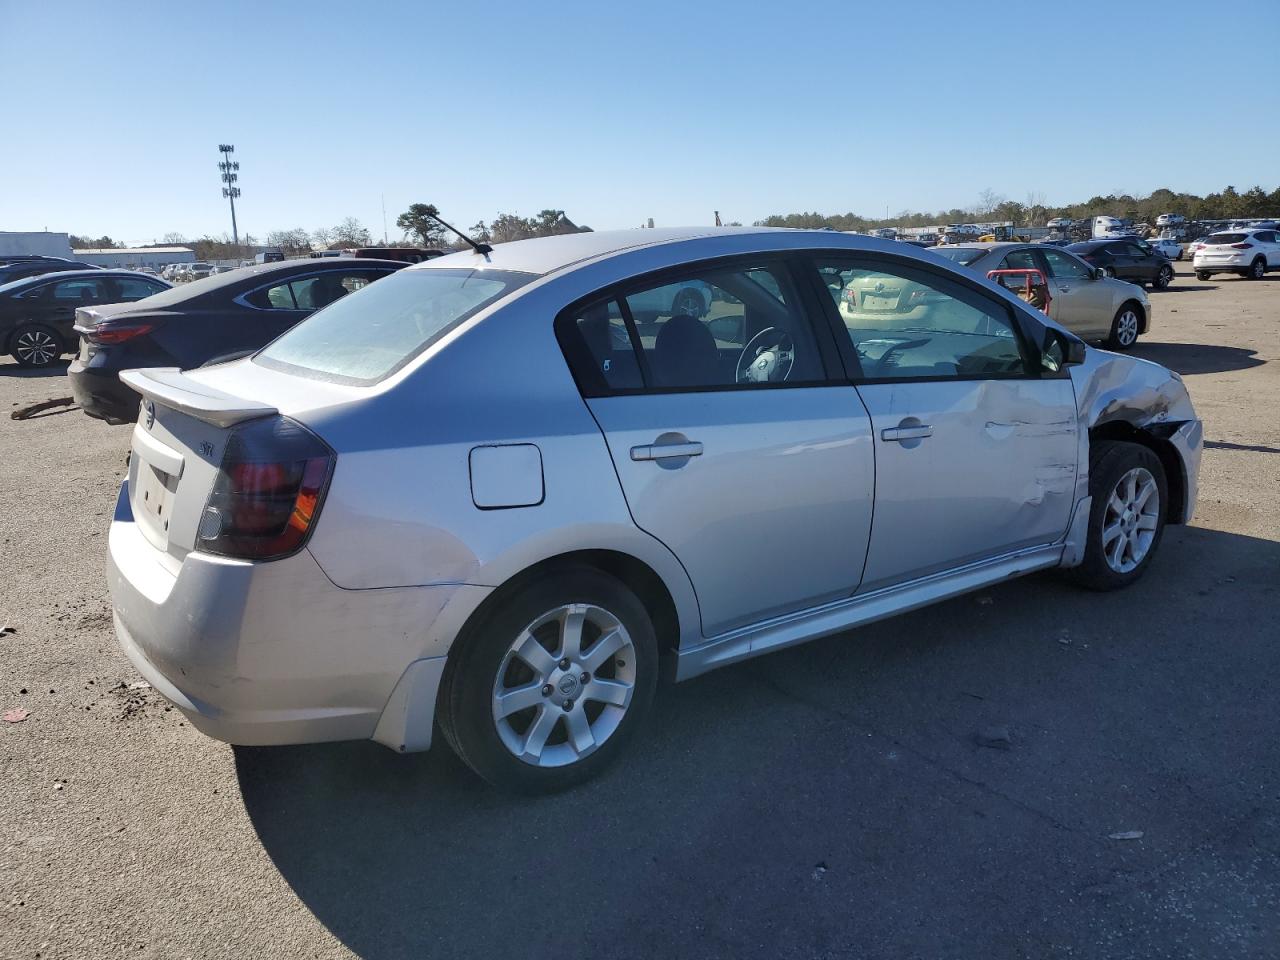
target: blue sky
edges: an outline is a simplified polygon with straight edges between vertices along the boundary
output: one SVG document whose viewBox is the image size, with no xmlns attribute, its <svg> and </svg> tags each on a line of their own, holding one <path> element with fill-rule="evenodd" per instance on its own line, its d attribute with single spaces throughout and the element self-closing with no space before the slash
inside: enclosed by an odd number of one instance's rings
<svg viewBox="0 0 1280 960">
<path fill-rule="evenodd" d="M 645 2 L 283 3 L 152 4 L 0 1 L 0 97 L 26 106 L 5 109 L 5 142 L 0 149 L 0 230 L 52 229 L 146 242 L 171 230 L 191 236 L 230 230 L 217 176 L 217 143 L 233 142 L 241 165 L 240 229 L 261 236 L 271 229 L 331 225 L 350 214 L 380 235 L 383 194 L 392 236 L 395 215 L 413 201 L 432 202 L 463 228 L 502 211 L 530 215 L 549 205 L 596 229 L 634 226 L 651 216 L 660 225 L 710 222 L 713 210 L 747 223 L 774 212 L 808 211 L 878 213 L 970 205 L 986 187 L 1019 201 L 1035 190 L 1052 204 L 1161 187 L 1204 193 L 1230 185 L 1276 187 L 1280 172 L 1274 52 L 1280 47 L 1280 18 L 1270 3 L 1206 19 L 1204 3 L 970 2 L 812 3 L 805 0 Z M 1251 61 L 1256 92 L 1223 77 L 1223 64 Z"/>
</svg>

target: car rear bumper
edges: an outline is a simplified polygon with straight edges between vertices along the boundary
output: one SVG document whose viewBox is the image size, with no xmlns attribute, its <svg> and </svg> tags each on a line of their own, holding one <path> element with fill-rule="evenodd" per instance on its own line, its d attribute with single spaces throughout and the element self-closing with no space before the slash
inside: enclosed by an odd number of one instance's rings
<svg viewBox="0 0 1280 960">
<path fill-rule="evenodd" d="M 1210 259 L 1201 254 L 1197 254 L 1193 259 L 1193 269 L 1200 271 L 1236 271 L 1248 269 L 1253 259 L 1242 253 L 1228 257 L 1219 257 Z"/>
<path fill-rule="evenodd" d="M 374 738 L 396 749 L 426 749 L 430 744 L 435 695 L 452 635 L 432 630 L 445 607 L 474 609 L 489 588 L 454 585 L 347 591 L 329 581 L 308 550 L 279 561 L 250 563 L 192 551 L 180 562 L 152 546 L 135 524 L 124 482 L 110 530 L 108 572 L 117 636 L 122 650 L 147 681 L 205 734 L 233 744 L 266 745 Z M 394 691 L 395 715 L 379 725 Z"/>
<path fill-rule="evenodd" d="M 93 368 L 76 357 L 68 367 L 68 377 L 73 397 L 82 410 L 89 416 L 115 424 L 136 422 L 141 397 L 118 379 L 118 371 Z"/>
</svg>

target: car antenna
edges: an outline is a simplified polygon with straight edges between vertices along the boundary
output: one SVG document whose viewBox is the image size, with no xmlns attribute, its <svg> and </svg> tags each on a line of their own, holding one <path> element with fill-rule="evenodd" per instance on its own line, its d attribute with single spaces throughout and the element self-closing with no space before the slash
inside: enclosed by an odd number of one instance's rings
<svg viewBox="0 0 1280 960">
<path fill-rule="evenodd" d="M 436 221 L 445 228 L 455 234 L 474 249 L 477 254 L 485 255 L 492 252 L 492 248 L 489 244 L 478 242 L 446 222 L 436 214 L 426 214 L 432 219 Z"/>
</svg>

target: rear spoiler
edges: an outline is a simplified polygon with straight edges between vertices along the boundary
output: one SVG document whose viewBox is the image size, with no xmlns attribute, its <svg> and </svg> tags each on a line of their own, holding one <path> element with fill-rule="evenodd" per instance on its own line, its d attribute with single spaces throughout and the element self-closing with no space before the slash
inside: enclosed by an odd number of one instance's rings
<svg viewBox="0 0 1280 960">
<path fill-rule="evenodd" d="M 255 401 L 237 397 L 201 383 L 185 375 L 176 367 L 127 370 L 119 374 L 121 381 L 147 398 L 200 420 L 225 428 L 246 421 L 275 415 L 279 412 L 275 407 Z"/>
</svg>

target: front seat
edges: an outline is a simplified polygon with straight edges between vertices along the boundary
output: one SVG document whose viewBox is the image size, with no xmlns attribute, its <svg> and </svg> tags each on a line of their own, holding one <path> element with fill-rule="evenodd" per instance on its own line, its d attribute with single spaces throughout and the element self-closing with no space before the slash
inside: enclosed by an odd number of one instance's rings
<svg viewBox="0 0 1280 960">
<path fill-rule="evenodd" d="M 321 275 L 314 280 L 310 287 L 309 291 L 312 309 L 317 310 L 332 303 L 346 295 L 347 291 L 338 278 L 333 275 Z"/>
<path fill-rule="evenodd" d="M 693 317 L 686 315 L 676 315 L 667 320 L 661 327 L 656 337 L 653 360 L 655 378 L 660 386 L 674 387 L 715 385 L 720 383 L 719 354 L 715 339 L 705 324 Z"/>
</svg>

